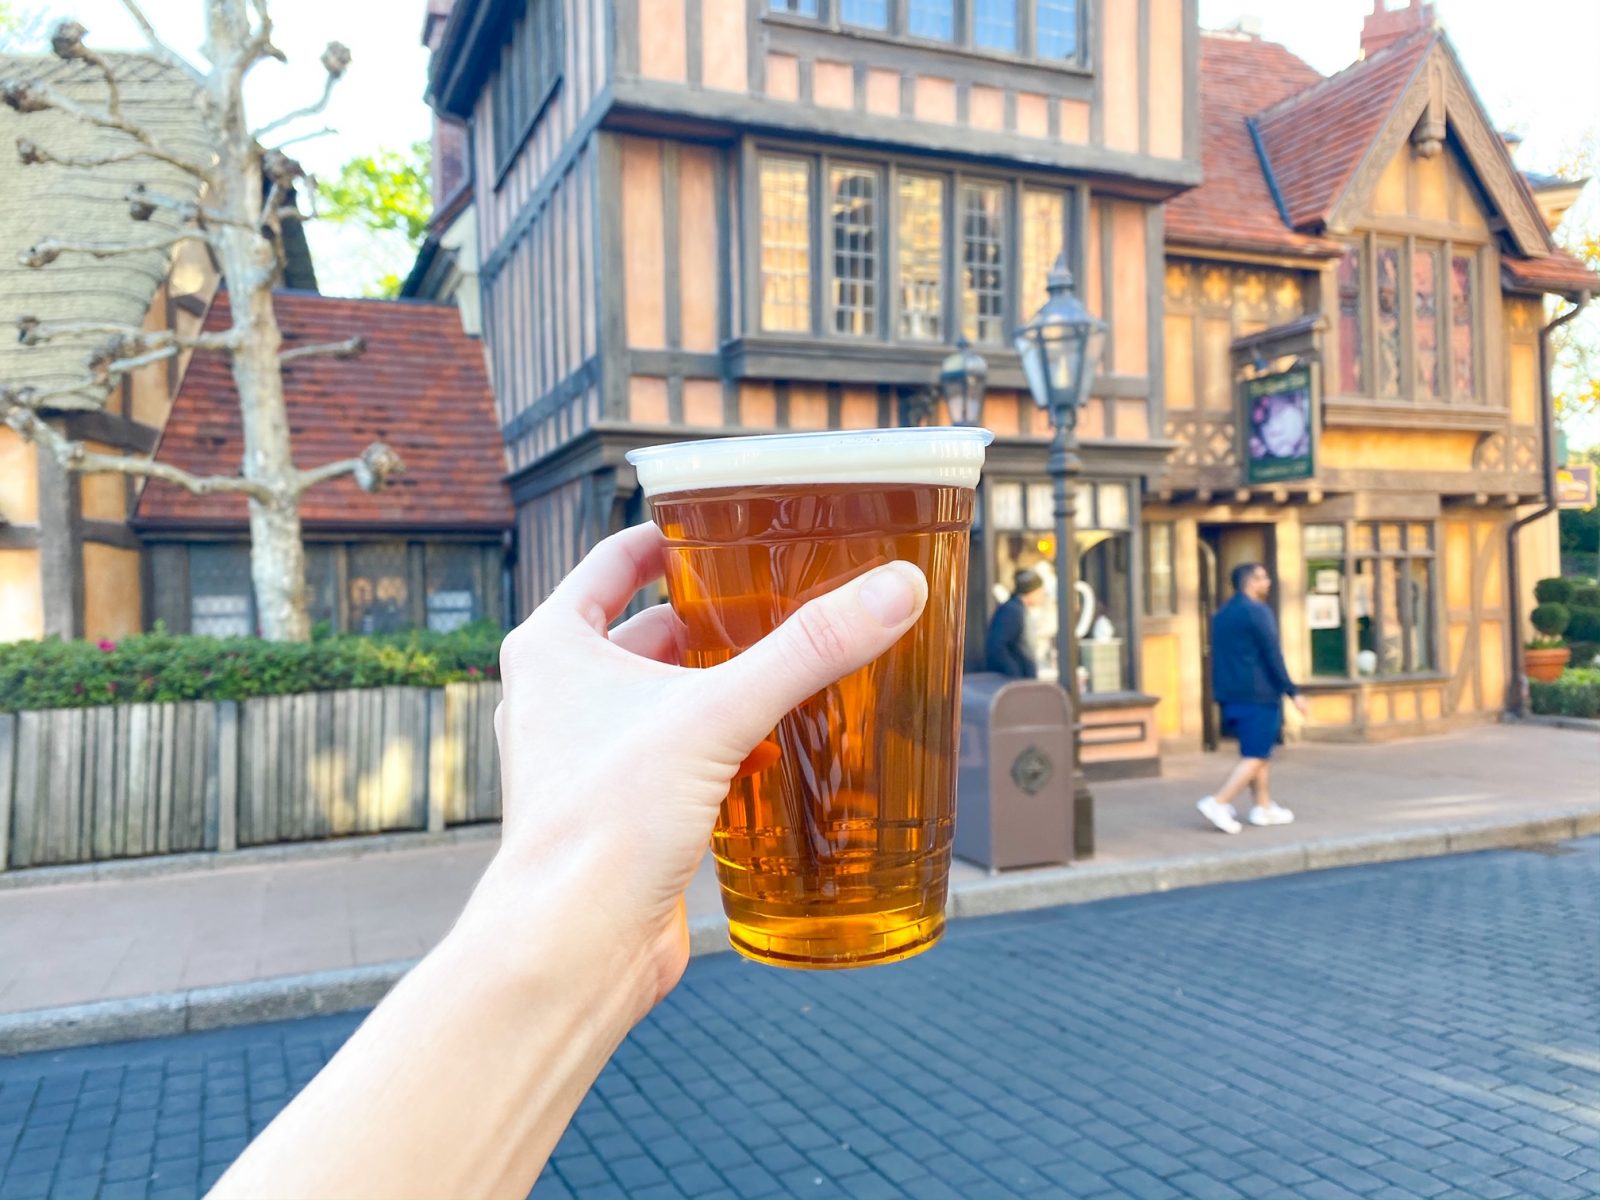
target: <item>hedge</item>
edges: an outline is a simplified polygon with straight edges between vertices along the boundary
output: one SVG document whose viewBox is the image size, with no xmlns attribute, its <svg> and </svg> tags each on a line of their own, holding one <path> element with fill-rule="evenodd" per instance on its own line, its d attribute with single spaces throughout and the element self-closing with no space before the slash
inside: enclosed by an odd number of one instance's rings
<svg viewBox="0 0 1600 1200">
<path fill-rule="evenodd" d="M 503 630 L 481 622 L 447 634 L 419 631 L 373 636 L 342 635 L 300 643 L 275 643 L 252 638 L 221 639 L 156 631 L 112 641 L 26 641 L 0 644 L 0 711 L 93 706 L 125 702 L 244 699 L 259 696 L 395 685 L 430 687 L 463 680 L 498 677 L 498 652 Z"/>
<path fill-rule="evenodd" d="M 1589 667 L 1565 670 L 1556 682 L 1530 682 L 1530 698 L 1533 711 L 1538 714 L 1568 716 L 1593 719 L 1600 716 L 1600 668 Z"/>
</svg>

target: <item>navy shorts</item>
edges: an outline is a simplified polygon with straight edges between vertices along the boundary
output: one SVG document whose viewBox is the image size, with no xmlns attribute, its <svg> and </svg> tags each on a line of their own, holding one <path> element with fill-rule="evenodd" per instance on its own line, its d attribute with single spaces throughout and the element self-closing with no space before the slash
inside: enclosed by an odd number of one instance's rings
<svg viewBox="0 0 1600 1200">
<path fill-rule="evenodd" d="M 1221 705 L 1225 721 L 1238 739 L 1242 756 L 1249 758 L 1268 759 L 1278 741 L 1282 723 L 1282 701 L 1271 704 L 1243 703 L 1228 703 Z"/>
</svg>

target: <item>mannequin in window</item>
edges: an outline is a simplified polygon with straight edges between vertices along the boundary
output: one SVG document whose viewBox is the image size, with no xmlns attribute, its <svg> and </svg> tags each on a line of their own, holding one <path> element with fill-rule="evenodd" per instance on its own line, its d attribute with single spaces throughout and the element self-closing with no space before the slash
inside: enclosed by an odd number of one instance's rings
<svg viewBox="0 0 1600 1200">
<path fill-rule="evenodd" d="M 1037 664 L 1029 649 L 1027 633 L 1027 610 L 1035 607 L 1046 598 L 1042 578 L 1032 570 L 1022 569 L 1014 575 L 1012 596 L 997 609 L 988 627 L 985 642 L 985 670 L 1016 678 L 1036 679 L 1038 672 Z"/>
</svg>

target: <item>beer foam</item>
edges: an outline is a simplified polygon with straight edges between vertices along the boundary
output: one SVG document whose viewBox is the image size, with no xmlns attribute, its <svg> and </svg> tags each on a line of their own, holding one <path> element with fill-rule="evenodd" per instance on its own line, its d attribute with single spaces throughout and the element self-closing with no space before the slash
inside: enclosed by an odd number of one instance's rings
<svg viewBox="0 0 1600 1200">
<path fill-rule="evenodd" d="M 742 436 L 645 447 L 626 453 L 648 498 L 682 491 L 745 486 L 809 484 L 878 484 L 891 483 L 975 488 L 992 433 L 984 429 L 939 427 Z"/>
</svg>

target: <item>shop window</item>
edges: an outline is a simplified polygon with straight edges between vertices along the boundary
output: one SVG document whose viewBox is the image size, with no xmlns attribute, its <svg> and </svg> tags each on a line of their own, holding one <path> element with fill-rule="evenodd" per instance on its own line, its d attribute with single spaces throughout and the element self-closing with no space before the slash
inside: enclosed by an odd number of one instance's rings
<svg viewBox="0 0 1600 1200">
<path fill-rule="evenodd" d="M 195 634 L 216 637 L 249 637 L 256 632 L 249 545 L 245 543 L 196 543 L 189 548 L 190 603 L 190 631 Z"/>
<path fill-rule="evenodd" d="M 764 330 L 782 332 L 809 332 L 811 325 L 810 210 L 810 162 L 800 159 L 763 157 L 760 168 L 761 276 L 761 326 Z"/>
<path fill-rule="evenodd" d="M 1087 605 L 1087 629 L 1079 644 L 1081 674 L 1090 693 L 1125 691 L 1131 678 L 1132 646 L 1135 616 L 1131 588 L 1132 533 L 1129 524 L 1130 487 L 1124 482 L 1085 482 L 1078 484 L 1075 530 L 1078 554 L 1077 579 L 1082 585 L 1075 608 L 1082 620 Z M 988 485 L 992 538 L 993 607 L 1010 596 L 1018 570 L 1030 569 L 1042 578 L 1049 601 L 1027 611 L 1027 636 L 1042 679 L 1059 679 L 1056 639 L 1057 623 L 1055 549 L 1052 484 L 999 479 Z"/>
<path fill-rule="evenodd" d="M 944 181 L 942 177 L 904 173 L 899 176 L 898 200 L 899 333 L 902 338 L 920 341 L 938 341 L 943 339 L 944 245 Z"/>
<path fill-rule="evenodd" d="M 408 547 L 402 542 L 357 543 L 349 548 L 349 560 L 347 612 L 350 632 L 368 634 L 396 632 L 413 626 Z"/>
<path fill-rule="evenodd" d="M 1426 523 L 1360 522 L 1347 531 L 1344 525 L 1312 525 L 1305 528 L 1307 615 L 1312 676 L 1379 678 L 1434 671 L 1437 667 L 1436 572 L 1432 526 Z"/>
<path fill-rule="evenodd" d="M 879 192 L 879 174 L 873 169 L 850 166 L 835 166 L 830 173 L 831 210 L 830 217 L 833 256 L 832 304 L 834 333 L 869 336 L 877 332 L 879 254 L 877 241 Z"/>
<path fill-rule="evenodd" d="M 1151 617 L 1169 617 L 1176 614 L 1176 592 L 1174 562 L 1174 526 L 1172 522 L 1149 522 L 1144 527 L 1145 562 L 1144 567 L 1145 593 L 1145 614 Z"/>
<path fill-rule="evenodd" d="M 483 617 L 482 588 L 479 578 L 479 567 L 482 553 L 479 547 L 472 545 L 431 544 L 426 547 L 425 570 L 425 611 L 427 629 L 447 633 Z"/>
</svg>

